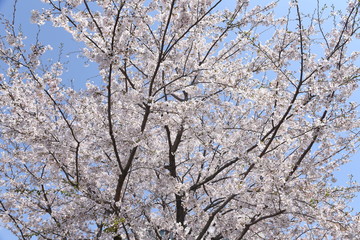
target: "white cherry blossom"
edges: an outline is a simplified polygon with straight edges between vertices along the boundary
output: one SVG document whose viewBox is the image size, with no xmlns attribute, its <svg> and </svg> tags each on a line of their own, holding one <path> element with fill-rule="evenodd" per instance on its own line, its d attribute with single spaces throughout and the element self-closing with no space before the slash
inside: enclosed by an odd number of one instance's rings
<svg viewBox="0 0 360 240">
<path fill-rule="evenodd" d="M 301 13 L 303 6 L 297 1 L 291 1 L 288 16 L 275 18 L 276 3 L 254 6 L 247 0 L 234 1 L 235 10 L 224 10 L 218 7 L 222 0 L 133 0 L 129 1 L 91 0 L 46 0 L 47 8 L 33 11 L 31 20 L 40 25 L 50 22 L 53 26 L 65 29 L 73 39 L 82 43 L 81 56 L 98 66 L 97 83 L 87 82 L 81 90 L 64 85 L 65 63 L 54 61 L 44 67 L 45 56 L 52 48 L 38 41 L 27 47 L 25 37 L 10 21 L 3 21 L 6 30 L 1 37 L 0 50 L 1 66 L 5 71 L 0 74 L 0 149 L 0 221 L 22 239 L 163 239 L 355 239 L 360 231 L 359 213 L 352 212 L 348 204 L 360 188 L 353 182 L 346 186 L 335 186 L 334 171 L 347 162 L 359 143 L 359 119 L 356 111 L 357 105 L 347 101 L 358 85 L 360 70 L 356 63 L 360 53 L 349 53 L 348 44 L 359 40 L 359 1 L 350 1 L 346 11 L 333 16 L 336 22 L 335 27 L 326 32 L 322 24 L 326 19 L 309 18 Z M 79 76 L 83 70 L 74 73 L 75 81 L 81 81 Z"/>
</svg>

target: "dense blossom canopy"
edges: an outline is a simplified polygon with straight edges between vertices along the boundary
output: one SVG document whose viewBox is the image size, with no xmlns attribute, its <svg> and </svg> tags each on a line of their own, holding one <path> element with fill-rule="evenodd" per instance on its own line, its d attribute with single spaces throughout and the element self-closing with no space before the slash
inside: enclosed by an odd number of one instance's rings
<svg viewBox="0 0 360 240">
<path fill-rule="evenodd" d="M 25 36 L 9 21 L 3 20 L 6 31 L 1 37 L 0 58 L 3 71 L 0 77 L 0 132 L 1 136 L 0 181 L 0 221 L 21 239 L 29 239 L 34 236 L 40 239 L 237 239 L 356 239 L 360 230 L 359 216 L 347 206 L 358 186 L 335 187 L 333 172 L 346 161 L 359 142 L 359 122 L 355 104 L 348 101 L 359 81 L 360 69 L 355 63 L 359 56 L 358 52 L 348 52 L 348 44 L 359 39 L 360 1 L 350 0 L 345 12 L 333 12 L 329 19 L 332 29 L 324 28 L 324 18 L 330 11 L 321 7 L 309 16 L 302 13 L 302 6 L 295 1 L 290 2 L 288 15 L 278 19 L 274 15 L 277 3 L 254 6 L 250 0 L 234 0 L 235 8 L 227 11 L 220 7 L 221 0 L 44 0 L 47 8 L 33 11 L 32 22 L 41 25 L 50 22 L 56 27 L 64 28 L 75 40 L 83 43 L 82 56 L 98 66 L 98 83 L 88 82 L 81 91 L 63 84 L 64 63 L 53 61 L 49 67 L 42 64 L 51 46 L 42 44 L 40 38 L 30 46 L 24 43 Z M 75 81 L 83 80 L 74 72 Z"/>
</svg>

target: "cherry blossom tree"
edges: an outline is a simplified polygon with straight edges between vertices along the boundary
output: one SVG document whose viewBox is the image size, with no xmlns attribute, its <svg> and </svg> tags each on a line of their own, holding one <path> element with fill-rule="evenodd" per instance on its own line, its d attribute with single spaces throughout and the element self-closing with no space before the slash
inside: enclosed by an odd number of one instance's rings
<svg viewBox="0 0 360 240">
<path fill-rule="evenodd" d="M 9 21 L 2 19 L 7 32 L 1 36 L 0 51 L 1 66 L 7 69 L 0 77 L 0 130 L 1 138 L 0 183 L 0 221 L 21 239 L 171 239 L 356 239 L 360 230 L 360 215 L 352 211 L 348 204 L 359 189 L 355 182 L 343 187 L 335 186 L 334 172 L 355 152 L 359 142 L 359 120 L 355 103 L 347 101 L 357 86 L 360 70 L 355 64 L 360 52 L 348 52 L 348 45 L 360 37 L 359 0 L 350 0 L 345 12 L 336 12 L 320 6 L 309 16 L 301 11 L 305 7 L 295 1 L 290 2 L 288 14 L 281 18 L 275 17 L 277 2 L 255 6 L 248 0 L 232 0 L 236 6 L 231 11 L 219 7 L 221 0 L 44 0 L 48 7 L 33 13 L 32 21 L 40 25 L 50 22 L 56 27 L 64 28 L 75 40 L 83 43 L 82 56 L 97 65 L 100 83 L 87 82 L 85 87 L 79 90 L 62 83 L 64 63 L 54 61 L 46 68 L 42 63 L 51 46 L 42 44 L 40 38 L 31 45 L 26 44 L 24 34 Z M 324 27 L 324 21 L 330 21 L 331 29 Z"/>
</svg>

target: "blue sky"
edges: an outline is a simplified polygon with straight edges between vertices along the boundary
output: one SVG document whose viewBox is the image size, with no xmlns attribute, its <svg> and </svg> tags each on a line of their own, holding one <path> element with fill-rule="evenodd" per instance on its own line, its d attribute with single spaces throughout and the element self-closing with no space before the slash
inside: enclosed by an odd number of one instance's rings
<svg viewBox="0 0 360 240">
<path fill-rule="evenodd" d="M 46 25 L 40 34 L 41 41 L 45 43 L 52 43 L 55 52 L 59 50 L 60 43 L 64 43 L 65 48 L 63 49 L 62 61 L 66 61 L 71 59 L 71 64 L 67 65 L 68 71 L 64 76 L 65 81 L 70 84 L 73 81 L 76 88 L 81 86 L 88 80 L 94 81 L 96 77 L 96 67 L 92 68 L 92 65 L 79 73 L 78 69 L 82 63 L 82 59 L 78 59 L 76 50 L 82 45 L 70 39 L 68 34 L 64 34 L 65 32 L 60 29 L 54 29 Z M 30 13 L 31 9 L 37 8 L 41 8 L 42 4 L 39 0 L 18 0 L 17 19 L 17 23 L 23 23 L 22 28 L 27 35 L 32 34 L 37 31 L 37 27 L 34 25 L 29 25 Z M 352 157 L 352 161 L 341 168 L 337 173 L 338 181 L 337 185 L 344 185 L 348 180 L 348 175 L 352 174 L 357 182 L 360 182 L 360 152 Z M 12 13 L 12 5 L 16 0 L 0 0 L 0 13 L 10 17 Z M 316 0 L 299 0 L 300 8 L 304 11 L 312 11 L 316 6 Z M 320 4 L 326 4 L 329 6 L 333 3 L 337 9 L 344 9 L 346 5 L 346 0 L 320 0 Z M 0 240 L 16 240 L 17 238 L 10 232 L 0 227 Z M 286 14 L 289 0 L 280 0 L 279 6 L 277 14 L 280 16 Z M 360 89 L 354 95 L 351 100 L 360 103 Z M 356 202 L 352 204 L 356 211 L 360 211 L 360 198 L 358 197 Z M 222 7 L 231 6 L 236 0 L 224 0 Z M 349 50 L 353 51 L 359 51 L 359 50 L 354 43 Z M 76 72 L 80 79 L 73 79 L 72 73 Z M 0 26 L 0 34 L 2 35 L 3 30 Z M 34 38 L 29 37 L 28 41 L 34 40 Z M 358 40 L 356 45 L 360 45 L 359 40 Z"/>
</svg>

